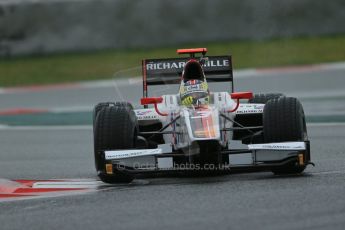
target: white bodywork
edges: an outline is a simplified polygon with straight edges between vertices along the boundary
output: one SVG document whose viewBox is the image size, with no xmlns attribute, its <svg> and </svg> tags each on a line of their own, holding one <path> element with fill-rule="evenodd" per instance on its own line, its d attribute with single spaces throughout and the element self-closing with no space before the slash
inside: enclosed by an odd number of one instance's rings
<svg viewBox="0 0 345 230">
<path fill-rule="evenodd" d="M 173 131 L 177 134 L 164 134 L 163 136 L 165 143 L 171 143 L 175 150 L 192 146 L 193 142 L 201 140 L 214 140 L 219 141 L 220 145 L 224 147 L 228 146 L 228 141 L 232 139 L 232 131 L 221 131 L 221 129 L 230 128 L 233 126 L 233 122 L 227 120 L 220 116 L 220 112 L 224 114 L 228 117 L 233 120 L 237 112 L 238 114 L 253 113 L 262 113 L 263 111 L 264 104 L 240 104 L 239 108 L 234 112 L 228 112 L 236 107 L 236 103 L 227 92 L 216 92 L 210 94 L 211 100 L 211 104 L 206 107 L 201 108 L 187 107 L 179 104 L 179 95 L 162 95 L 163 102 L 158 105 L 158 110 L 162 113 L 169 114 L 166 116 L 161 116 L 157 114 L 154 108 L 142 109 L 135 110 L 139 125 L 148 125 L 161 122 L 163 126 L 167 125 L 177 117 L 181 117 L 174 122 L 164 131 Z"/>
</svg>

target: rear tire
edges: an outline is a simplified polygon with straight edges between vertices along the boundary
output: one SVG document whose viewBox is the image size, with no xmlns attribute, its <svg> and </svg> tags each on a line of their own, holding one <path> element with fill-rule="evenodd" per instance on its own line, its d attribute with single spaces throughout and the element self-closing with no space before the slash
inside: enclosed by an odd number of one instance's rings
<svg viewBox="0 0 345 230">
<path fill-rule="evenodd" d="M 308 139 L 305 119 L 303 108 L 300 102 L 296 98 L 286 97 L 279 97 L 281 98 L 270 100 L 268 101 L 264 108 L 263 119 L 263 124 L 264 142 L 267 143 L 281 142 L 298 141 L 305 141 Z M 272 173 L 280 175 L 285 174 L 298 174 L 304 171 L 307 166 L 301 166 L 294 162 L 290 164 L 283 167 L 277 168 L 272 169 Z"/>
<path fill-rule="evenodd" d="M 132 181 L 133 177 L 117 170 L 115 174 L 107 174 L 105 168 L 104 150 L 133 149 L 137 138 L 137 119 L 132 107 L 129 103 L 106 103 L 104 104 L 99 104 L 99 108 L 95 108 L 94 135 L 94 153 L 96 169 L 101 180 L 106 183 L 127 183 Z"/>
</svg>

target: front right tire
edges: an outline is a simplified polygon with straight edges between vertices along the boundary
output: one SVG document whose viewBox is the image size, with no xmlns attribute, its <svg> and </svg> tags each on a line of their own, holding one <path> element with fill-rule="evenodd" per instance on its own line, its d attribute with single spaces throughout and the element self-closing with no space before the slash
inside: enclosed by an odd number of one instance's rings
<svg viewBox="0 0 345 230">
<path fill-rule="evenodd" d="M 137 133 L 138 129 L 136 116 L 131 105 L 127 103 L 106 103 L 104 104 L 99 104 L 99 106 L 95 108 L 94 135 L 94 157 L 96 170 L 100 179 L 106 183 L 127 183 L 132 181 L 133 177 L 119 170 L 115 170 L 113 174 L 106 174 L 104 151 L 109 150 L 131 149 L 135 148 L 135 142 L 137 138 Z"/>
</svg>

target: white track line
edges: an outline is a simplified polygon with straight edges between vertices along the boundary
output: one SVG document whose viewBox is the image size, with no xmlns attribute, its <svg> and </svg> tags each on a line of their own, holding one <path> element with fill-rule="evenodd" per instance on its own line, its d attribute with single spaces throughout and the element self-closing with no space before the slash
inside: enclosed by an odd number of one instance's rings
<svg viewBox="0 0 345 230">
<path fill-rule="evenodd" d="M 32 187 L 33 188 L 64 188 L 64 189 L 68 188 L 87 189 L 96 189 L 104 185 L 104 183 L 100 181 L 50 181 L 46 182 L 35 182 Z"/>
<path fill-rule="evenodd" d="M 335 170 L 337 171 L 332 171 L 316 172 L 306 172 L 307 174 L 316 175 L 320 175 L 335 174 L 345 174 L 345 171 L 343 170 Z"/>
</svg>

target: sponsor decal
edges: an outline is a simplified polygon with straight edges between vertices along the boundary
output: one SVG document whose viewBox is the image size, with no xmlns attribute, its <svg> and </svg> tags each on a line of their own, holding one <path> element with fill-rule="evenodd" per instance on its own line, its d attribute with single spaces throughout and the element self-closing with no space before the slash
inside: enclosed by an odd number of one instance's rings
<svg viewBox="0 0 345 230">
<path fill-rule="evenodd" d="M 254 105 L 246 104 L 241 104 L 239 108 L 236 112 L 238 114 L 246 114 L 259 113 L 263 113 L 264 105 L 265 104 L 260 105 L 262 104 L 256 104 L 258 105 L 252 104 Z"/>
<path fill-rule="evenodd" d="M 186 91 L 200 90 L 201 89 L 200 85 L 192 85 L 190 86 L 186 86 Z"/>
<path fill-rule="evenodd" d="M 153 111 L 147 110 L 145 111 L 136 111 L 136 115 L 139 116 L 144 116 L 151 113 Z"/>
<path fill-rule="evenodd" d="M 262 110 L 237 110 L 236 113 L 239 114 L 248 114 L 257 113 L 261 113 L 264 111 Z"/>
<path fill-rule="evenodd" d="M 229 60 L 211 60 L 207 61 L 204 65 L 206 67 L 228 67 L 229 65 Z"/>
<path fill-rule="evenodd" d="M 305 143 L 303 142 L 284 142 L 282 143 L 278 143 L 260 144 L 256 144 L 248 145 L 248 149 L 251 150 L 305 150 L 306 148 Z"/>
<path fill-rule="evenodd" d="M 150 116 L 142 116 L 138 117 L 138 120 L 155 120 L 160 118 L 156 115 L 152 115 Z"/>
<path fill-rule="evenodd" d="M 143 109 L 145 110 L 135 110 L 136 115 L 138 120 L 154 120 L 159 119 L 159 117 L 153 110 L 149 110 Z"/>
<path fill-rule="evenodd" d="M 177 62 L 171 61 L 170 62 L 166 61 L 167 62 L 161 61 L 163 62 L 147 63 L 146 66 L 146 70 L 150 71 L 151 70 L 159 70 L 178 69 L 183 69 L 187 62 L 188 61 L 175 61 Z M 229 60 L 227 59 L 223 59 L 221 60 L 210 60 L 206 62 L 203 66 L 207 68 L 208 67 L 229 67 Z"/>
<path fill-rule="evenodd" d="M 162 62 L 158 63 L 150 63 L 146 65 L 146 69 L 149 70 L 156 70 L 173 69 L 180 69 L 185 67 L 186 62 Z"/>
<path fill-rule="evenodd" d="M 108 160 L 112 160 L 119 159 L 136 157 L 152 155 L 161 154 L 163 153 L 162 149 L 141 149 L 135 150 L 135 149 L 133 150 L 119 150 L 109 151 L 105 151 L 105 159 Z"/>
<path fill-rule="evenodd" d="M 254 105 L 254 109 L 259 110 L 263 110 L 263 109 L 265 105 L 263 104 L 261 105 Z"/>
</svg>

